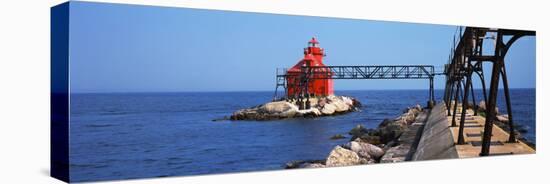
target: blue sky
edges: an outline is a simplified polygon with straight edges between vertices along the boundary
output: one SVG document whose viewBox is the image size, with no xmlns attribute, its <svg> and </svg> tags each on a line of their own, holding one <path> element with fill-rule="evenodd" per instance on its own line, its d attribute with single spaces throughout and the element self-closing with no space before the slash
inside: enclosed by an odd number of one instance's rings
<svg viewBox="0 0 550 184">
<path fill-rule="evenodd" d="M 447 62 L 456 26 L 419 24 L 283 15 L 144 6 L 79 2 L 71 2 L 70 33 L 70 58 L 71 92 L 146 92 L 207 91 L 269 91 L 275 88 L 275 68 L 290 67 L 303 57 L 303 49 L 311 37 L 315 35 L 326 52 L 325 65 L 350 65 L 425 64 L 440 67 Z M 510 86 L 514 88 L 535 88 L 535 37 L 525 37 L 517 41 L 508 53 L 506 60 Z M 429 83 L 424 80 L 336 80 L 335 90 L 387 89 L 426 89 Z M 435 80 L 436 89 L 444 88 L 444 77 Z"/>
</svg>

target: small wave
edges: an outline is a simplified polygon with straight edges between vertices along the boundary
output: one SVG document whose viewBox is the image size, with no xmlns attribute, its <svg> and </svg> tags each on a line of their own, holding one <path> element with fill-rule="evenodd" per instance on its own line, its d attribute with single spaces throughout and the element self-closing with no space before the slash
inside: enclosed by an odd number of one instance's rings
<svg viewBox="0 0 550 184">
<path fill-rule="evenodd" d="M 188 161 L 176 162 L 172 162 L 170 161 L 165 164 L 167 165 L 174 166 L 178 166 L 187 164 L 192 163 L 192 161 Z"/>
<path fill-rule="evenodd" d="M 97 113 L 100 115 L 123 115 L 130 114 L 130 112 L 114 111 L 106 111 L 108 112 L 103 112 Z"/>
<path fill-rule="evenodd" d="M 115 143 L 105 142 L 98 142 L 98 144 L 102 147 L 118 147 L 121 145 L 113 144 Z"/>
<path fill-rule="evenodd" d="M 102 165 L 94 164 L 70 164 L 70 167 L 77 168 L 104 168 L 109 166 L 110 165 L 100 164 Z"/>
<path fill-rule="evenodd" d="M 206 148 L 200 151 L 204 152 L 212 152 L 218 150 L 218 148 Z"/>
<path fill-rule="evenodd" d="M 147 163 L 159 161 L 155 159 L 148 159 L 150 158 L 142 160 L 144 162 L 149 162 Z"/>
<path fill-rule="evenodd" d="M 90 125 L 85 125 L 85 127 L 94 128 L 101 128 L 114 126 L 116 125 L 108 124 L 88 124 Z"/>
<path fill-rule="evenodd" d="M 109 166 L 107 165 L 95 165 L 97 166 L 94 166 L 92 167 L 97 169 L 98 168 L 104 168 Z"/>
</svg>

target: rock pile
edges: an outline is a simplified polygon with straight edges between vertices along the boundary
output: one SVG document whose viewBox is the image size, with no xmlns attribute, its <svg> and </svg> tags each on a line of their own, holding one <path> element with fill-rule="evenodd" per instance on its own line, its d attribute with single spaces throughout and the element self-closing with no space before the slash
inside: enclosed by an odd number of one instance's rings
<svg viewBox="0 0 550 184">
<path fill-rule="evenodd" d="M 417 106 L 406 109 L 403 114 L 393 119 L 386 119 L 382 121 L 376 129 L 367 129 L 360 125 L 358 125 L 348 133 L 352 136 L 351 140 L 356 140 L 357 138 L 361 141 L 366 142 L 383 147 L 392 141 L 397 140 L 402 133 L 407 130 L 407 127 L 412 124 L 415 120 L 417 115 L 423 110 L 418 104 Z"/>
<path fill-rule="evenodd" d="M 334 115 L 354 111 L 361 105 L 357 100 L 351 97 L 341 96 L 331 96 L 324 97 L 310 98 L 311 105 L 311 109 L 300 110 L 296 104 L 288 101 L 276 101 L 253 107 L 236 111 L 230 118 L 232 120 L 268 120 L 289 118 L 302 117 L 313 117 Z"/>
<path fill-rule="evenodd" d="M 394 119 L 386 119 L 375 129 L 368 129 L 359 124 L 347 133 L 352 136 L 350 142 L 334 147 L 325 160 L 307 161 L 293 161 L 286 164 L 286 168 L 314 168 L 342 166 L 388 162 L 384 160 L 384 156 L 388 154 L 394 154 L 392 150 L 400 145 L 398 139 L 407 128 L 410 125 L 415 121 L 417 115 L 423 110 L 418 104 L 417 106 L 406 109 L 403 114 Z"/>
</svg>

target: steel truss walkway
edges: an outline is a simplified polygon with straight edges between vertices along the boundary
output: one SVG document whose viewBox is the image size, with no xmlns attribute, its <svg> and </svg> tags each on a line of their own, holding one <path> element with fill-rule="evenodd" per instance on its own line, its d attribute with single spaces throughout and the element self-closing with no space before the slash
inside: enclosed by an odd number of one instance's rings
<svg viewBox="0 0 550 184">
<path fill-rule="evenodd" d="M 300 91 L 298 97 L 288 97 L 293 99 L 297 99 L 299 105 L 306 97 L 306 102 L 303 108 L 308 109 L 309 95 L 305 93 L 308 91 L 308 84 L 311 80 L 322 79 L 429 79 L 429 102 L 433 103 L 435 102 L 433 82 L 434 76 L 441 73 L 435 73 L 434 66 L 430 65 L 381 65 L 379 66 L 302 66 L 301 72 L 293 73 L 287 72 L 287 69 L 277 69 L 275 94 L 273 99 L 280 99 L 278 95 L 278 88 L 281 87 L 285 90 L 285 97 L 289 96 L 286 93 L 288 87 L 295 87 L 286 85 L 291 84 L 297 84 Z M 295 82 L 288 82 L 289 77 L 300 80 Z"/>
</svg>

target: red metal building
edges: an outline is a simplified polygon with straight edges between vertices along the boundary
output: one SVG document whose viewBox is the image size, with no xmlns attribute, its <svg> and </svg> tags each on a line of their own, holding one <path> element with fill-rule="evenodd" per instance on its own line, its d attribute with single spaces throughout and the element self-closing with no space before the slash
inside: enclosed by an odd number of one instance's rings
<svg viewBox="0 0 550 184">
<path fill-rule="evenodd" d="M 304 49 L 304 58 L 302 59 L 295 65 L 287 71 L 287 93 L 288 97 L 294 97 L 298 96 L 301 91 L 299 87 L 300 78 L 302 71 L 302 66 L 325 66 L 323 62 L 323 58 L 325 55 L 323 49 L 319 47 L 319 42 L 313 37 L 308 43 L 308 47 Z M 334 94 L 333 85 L 333 79 L 311 79 L 316 77 L 311 77 L 309 81 L 308 91 L 310 95 L 321 96 L 326 96 Z M 313 71 L 313 76 L 318 75 L 326 75 L 327 71 L 321 71 L 316 74 Z M 322 68 L 320 69 L 316 69 L 317 71 L 326 69 Z"/>
</svg>

